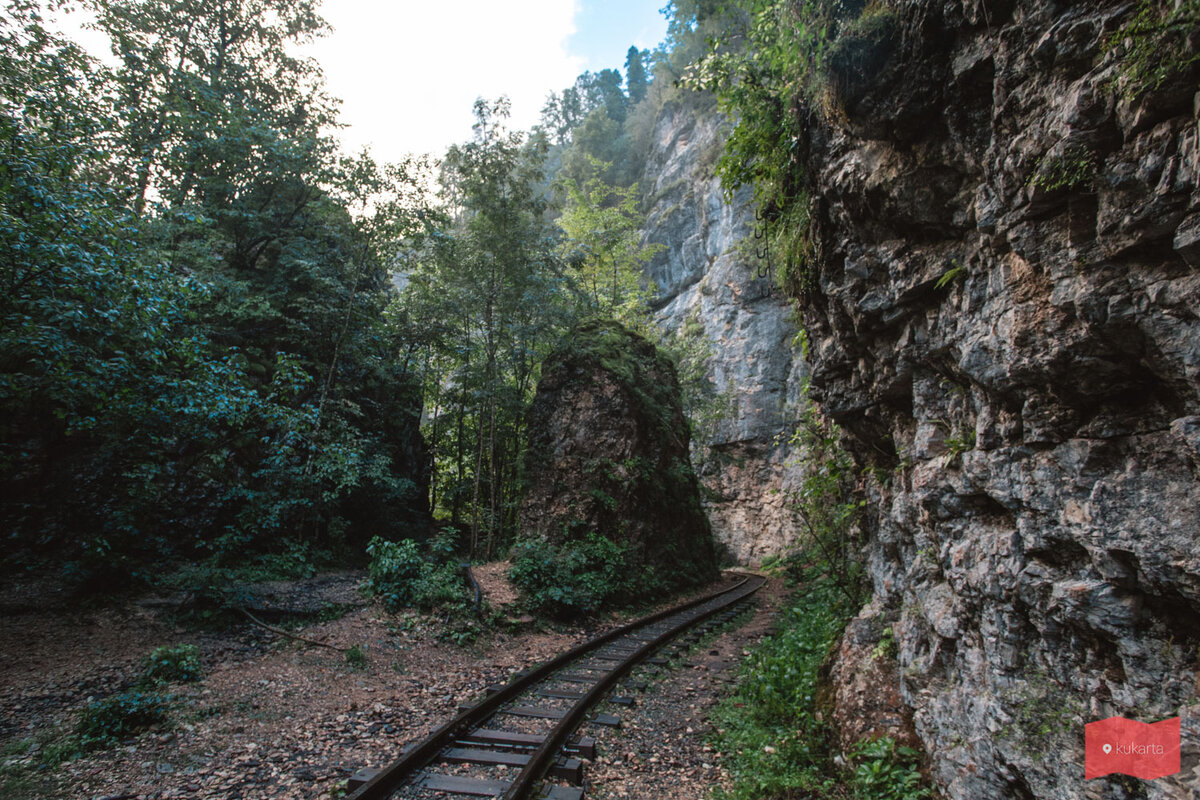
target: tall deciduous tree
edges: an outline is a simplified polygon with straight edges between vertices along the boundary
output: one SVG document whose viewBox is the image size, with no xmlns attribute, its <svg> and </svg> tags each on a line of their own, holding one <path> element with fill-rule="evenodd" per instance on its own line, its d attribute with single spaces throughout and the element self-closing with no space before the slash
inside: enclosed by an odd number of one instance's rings
<svg viewBox="0 0 1200 800">
<path fill-rule="evenodd" d="M 561 246 L 572 273 L 583 290 L 587 311 L 617 319 L 635 328 L 644 326 L 648 299 L 653 289 L 644 278 L 644 266 L 662 246 L 642 244 L 641 239 L 642 218 L 637 211 L 638 184 L 625 188 L 611 186 L 599 177 L 607 171 L 610 165 L 591 159 L 591 176 L 585 180 L 568 179 L 563 187 L 567 196 L 566 206 L 557 223 L 567 237 Z"/>
<path fill-rule="evenodd" d="M 440 357 L 430 357 L 430 364 L 444 371 L 432 377 L 438 399 L 437 429 L 433 434 L 443 446 L 439 454 L 454 474 L 445 498 L 454 517 L 469 507 L 473 549 L 492 551 L 496 537 L 504 535 L 513 518 L 523 412 L 533 388 L 536 365 L 557 324 L 555 310 L 561 288 L 544 214 L 545 204 L 537 193 L 545 151 L 544 142 L 507 130 L 508 100 L 477 103 L 473 140 L 451 148 L 443 164 L 442 184 L 450 190 L 457 216 L 449 231 L 449 240 L 436 245 L 426 267 L 414 274 L 406 298 L 414 309 L 433 302 L 445 310 L 453 328 L 439 344 Z"/>
</svg>

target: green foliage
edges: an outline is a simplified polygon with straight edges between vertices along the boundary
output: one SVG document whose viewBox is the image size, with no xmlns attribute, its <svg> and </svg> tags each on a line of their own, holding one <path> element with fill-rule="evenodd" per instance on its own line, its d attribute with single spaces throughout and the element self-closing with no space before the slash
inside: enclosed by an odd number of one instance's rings
<svg viewBox="0 0 1200 800">
<path fill-rule="evenodd" d="M 946 438 L 945 442 L 950 455 L 953 459 L 974 448 L 976 444 L 976 431 L 973 429 L 964 429 L 955 432 Z"/>
<path fill-rule="evenodd" d="M 128 691 L 91 703 L 83 709 L 76 730 L 80 744 L 85 749 L 95 749 L 113 746 L 151 727 L 165 723 L 167 719 L 167 703 L 159 694 Z"/>
<path fill-rule="evenodd" d="M 368 658 L 364 648 L 357 644 L 350 647 L 345 653 L 345 661 L 349 668 L 353 670 L 364 670 L 368 665 Z"/>
<path fill-rule="evenodd" d="M 542 540 L 530 539 L 517 542 L 512 551 L 509 577 L 518 590 L 525 605 L 535 613 L 561 619 L 593 614 L 607 607 L 626 604 L 638 597 L 640 592 L 653 589 L 658 581 L 652 570 L 640 567 L 630 549 L 593 532 L 580 539 L 575 539 L 556 546 Z"/>
<path fill-rule="evenodd" d="M 638 184 L 623 189 L 611 186 L 597 177 L 611 166 L 589 156 L 591 177 L 584 181 L 564 180 L 560 185 L 568 200 L 556 223 L 566 236 L 559 249 L 580 291 L 582 308 L 579 316 L 603 315 L 635 327 L 644 324 L 653 287 L 646 285 L 643 275 L 645 265 L 663 246 L 643 244 L 640 237 L 645 218 L 636 211 Z"/>
<path fill-rule="evenodd" d="M 725 766 L 734 782 L 730 791 L 718 790 L 714 796 L 720 800 L 759 800 L 808 792 L 819 797 L 832 796 L 838 785 L 835 770 L 831 768 L 831 736 L 826 715 L 821 713 L 818 702 L 821 668 L 850 617 L 857 610 L 827 575 L 811 574 L 796 592 L 779 617 L 776 633 L 763 641 L 742 665 L 736 690 L 715 708 L 712 717 L 717 733 L 712 746 L 726 755 Z"/>
<path fill-rule="evenodd" d="M 935 289 L 942 289 L 962 278 L 967 274 L 967 270 L 964 266 L 955 264 L 945 271 L 938 279 L 935 283 Z"/>
<path fill-rule="evenodd" d="M 809 118 L 818 112 L 830 116 L 837 97 L 853 93 L 852 83 L 877 70 L 890 54 L 897 23 L 897 15 L 882 4 L 848 0 L 739 0 L 716 6 L 675 3 L 676 29 L 703 24 L 705 20 L 722 19 L 723 23 L 709 39 L 708 50 L 686 69 L 683 80 L 689 87 L 715 92 L 721 109 L 734 121 L 717 172 L 729 194 L 745 184 L 753 186 L 755 199 L 767 229 L 768 243 L 778 264 L 781 288 L 799 298 L 817 289 L 816 268 L 810 233 L 810 199 L 806 183 L 804 156 Z"/>
<path fill-rule="evenodd" d="M 885 659 L 894 659 L 896 655 L 896 643 L 892 626 L 886 626 L 883 631 L 879 641 L 872 651 L 871 656 L 872 660 Z"/>
<path fill-rule="evenodd" d="M 1093 184 L 1097 171 L 1096 154 L 1085 147 L 1071 147 L 1063 153 L 1043 158 L 1029 179 L 1029 183 L 1048 192 L 1063 190 L 1067 191 L 1090 188 Z"/>
<path fill-rule="evenodd" d="M 876 739 L 860 742 L 850 754 L 854 764 L 852 783 L 855 798 L 859 800 L 922 800 L 933 796 L 919 769 L 919 752 L 911 748 L 899 746 L 891 737 L 881 737 Z"/>
<path fill-rule="evenodd" d="M 775 633 L 761 643 L 743 664 L 735 692 L 718 705 L 711 716 L 717 732 L 713 742 L 714 749 L 726 754 L 725 764 L 732 777 L 732 788 L 715 791 L 716 800 L 757 800 L 798 796 L 866 800 L 919 800 L 933 796 L 918 770 L 918 753 L 887 738 L 860 743 L 850 754 L 850 765 L 843 771 L 834 764 L 835 747 L 822 683 L 823 670 L 845 626 L 857 609 L 830 575 L 816 568 L 803 569 L 799 586 L 781 614 Z"/>
<path fill-rule="evenodd" d="M 282 535 L 335 549 L 365 538 L 360 531 L 398 528 L 421 514 L 411 438 L 420 401 L 398 357 L 398 339 L 382 320 L 397 241 L 419 235 L 419 167 L 380 168 L 367 158 L 343 159 L 323 132 L 335 121 L 313 64 L 288 56 L 288 48 L 324 30 L 310 0 L 201 3 L 190 0 L 93 0 L 98 27 L 114 40 L 118 65 L 104 68 L 44 29 L 37 1 L 10 5 L 0 15 L 0 137 L 8 154 L 0 170 L 0 240 L 9 256 L 0 267 L 0 420 L 0 511 L 19 559 L 55 558 L 80 587 L 112 589 L 173 559 L 235 561 L 267 553 Z"/>
<path fill-rule="evenodd" d="M 143 672 L 142 683 L 151 685 L 175 682 L 192 682 L 200 679 L 201 669 L 199 650 L 195 645 L 187 644 L 157 647 L 143 662 Z"/>
<path fill-rule="evenodd" d="M 462 578 L 456 563 L 452 561 L 439 561 L 422 554 L 417 543 L 410 539 L 393 542 L 375 536 L 368 545 L 367 552 L 371 559 L 368 568 L 369 578 L 365 587 L 368 592 L 382 601 L 387 608 L 392 611 L 412 607 L 425 609 L 465 607 L 465 591 Z"/>
<path fill-rule="evenodd" d="M 1155 92 L 1174 83 L 1191 79 L 1193 86 L 1197 66 L 1200 62 L 1200 50 L 1197 46 L 1200 35 L 1200 0 L 1141 0 L 1133 9 L 1133 14 L 1109 40 L 1108 47 L 1116 52 L 1120 70 L 1118 82 L 1125 96 L 1136 97 Z"/>
<path fill-rule="evenodd" d="M 839 444 L 840 434 L 837 426 L 823 419 L 811 403 L 806 403 L 791 442 L 801 454 L 803 477 L 799 490 L 789 493 L 789 499 L 802 527 L 799 560 L 811 560 L 817 569 L 828 576 L 852 605 L 861 605 L 864 598 L 863 569 L 858 527 L 865 504 L 856 484 L 856 473 L 851 457 Z"/>
<path fill-rule="evenodd" d="M 694 442 L 706 442 L 714 440 L 721 422 L 735 415 L 737 406 L 736 388 L 731 385 L 723 391 L 719 390 L 711 376 L 710 364 L 715 349 L 706 336 L 696 309 L 682 324 L 674 337 L 663 335 L 657 345 L 674 362 L 679 380 L 684 412 L 690 424 Z"/>
</svg>

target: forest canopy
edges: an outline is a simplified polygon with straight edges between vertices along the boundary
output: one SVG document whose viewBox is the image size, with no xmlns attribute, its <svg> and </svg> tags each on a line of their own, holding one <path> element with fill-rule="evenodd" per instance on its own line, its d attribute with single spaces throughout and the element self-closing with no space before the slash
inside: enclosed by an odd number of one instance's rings
<svg viewBox="0 0 1200 800">
<path fill-rule="evenodd" d="M 6 257 L 0 263 L 0 476 L 8 571 L 53 563 L 89 586 L 108 587 L 190 560 L 221 566 L 289 556 L 301 561 L 358 559 L 372 536 L 425 538 L 435 526 L 447 527 L 471 555 L 495 556 L 514 539 L 526 413 L 548 348 L 581 320 L 600 315 L 649 333 L 647 263 L 656 250 L 642 242 L 645 200 L 639 183 L 655 120 L 665 104 L 700 98 L 678 87 L 678 53 L 701 34 L 677 31 L 672 46 L 652 52 L 630 47 L 623 67 L 586 74 L 549 98 L 533 131 L 510 131 L 505 98 L 477 102 L 474 135 L 437 162 L 415 157 L 395 165 L 340 151 L 336 100 L 326 93 L 318 64 L 295 55 L 296 46 L 328 32 L 313 0 L 83 0 L 112 46 L 113 58 L 102 63 L 56 32 L 47 17 L 63 3 L 17 0 L 0 11 L 0 237 Z"/>
</svg>

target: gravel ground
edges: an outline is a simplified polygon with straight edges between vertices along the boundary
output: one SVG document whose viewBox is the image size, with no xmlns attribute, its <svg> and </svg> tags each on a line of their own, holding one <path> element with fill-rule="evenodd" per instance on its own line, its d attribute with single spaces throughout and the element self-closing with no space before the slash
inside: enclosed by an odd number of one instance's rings
<svg viewBox="0 0 1200 800">
<path fill-rule="evenodd" d="M 140 673 L 140 661 L 156 646 L 186 642 L 200 647 L 205 673 L 200 683 L 172 685 L 172 722 L 111 750 L 93 753 L 9 786 L 15 797 L 147 800 L 171 798 L 335 798 L 344 779 L 361 766 L 382 766 L 395 758 L 403 745 L 423 735 L 453 714 L 457 706 L 520 669 L 553 656 L 619 620 L 615 616 L 593 626 L 494 633 L 465 648 L 437 640 L 438 620 L 413 614 L 390 614 L 374 606 L 356 606 L 339 619 L 305 625 L 295 633 L 342 647 L 358 645 L 368 654 L 365 668 L 352 671 L 339 651 L 296 642 L 249 625 L 221 633 L 200 633 L 172 626 L 161 607 L 136 603 L 89 611 L 73 611 L 31 603 L 6 604 L 0 597 L 0 750 L 8 773 L 40 759 L 37 750 L 20 754 L 12 746 L 23 741 L 52 741 L 51 731 L 67 729 L 87 702 L 129 687 Z M 705 642 L 686 657 L 687 665 L 659 673 L 634 708 L 601 709 L 622 716 L 621 730 L 590 726 L 602 747 L 595 763 L 587 765 L 591 796 L 698 800 L 720 775 L 718 757 L 705 749 L 706 711 L 726 689 L 743 652 L 766 631 L 781 590 L 772 583 L 750 623 Z M 361 574 L 319 578 L 322 593 L 350 599 Z"/>
</svg>

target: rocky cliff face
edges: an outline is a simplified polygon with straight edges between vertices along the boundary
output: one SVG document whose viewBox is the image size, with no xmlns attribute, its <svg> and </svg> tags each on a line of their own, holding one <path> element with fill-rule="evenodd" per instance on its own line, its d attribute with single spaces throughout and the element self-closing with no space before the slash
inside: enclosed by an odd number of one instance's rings
<svg viewBox="0 0 1200 800">
<path fill-rule="evenodd" d="M 1196 70 L 1143 99 L 1129 99 L 1116 86 L 1122 44 L 1109 44 L 1131 7 L 1127 2 L 914 1 L 901 5 L 887 63 L 874 74 L 842 76 L 843 116 L 837 124 L 814 121 L 807 160 L 813 185 L 818 288 L 801 306 L 812 343 L 812 391 L 823 412 L 840 423 L 859 463 L 877 467 L 871 486 L 870 565 L 878 611 L 893 623 L 903 692 L 943 790 L 952 798 L 1189 797 L 1200 781 L 1200 323 L 1200 158 Z M 1115 715 L 1150 721 L 1183 715 L 1184 772 L 1152 782 L 1083 779 L 1083 724 Z"/>
<path fill-rule="evenodd" d="M 710 527 L 701 506 L 699 486 L 689 460 L 689 434 L 680 399 L 680 390 L 673 366 L 651 343 L 614 322 L 598 321 L 577 327 L 565 344 L 547 359 L 528 418 L 529 444 L 526 454 L 526 490 L 520 509 L 522 531 L 556 545 L 596 532 L 633 550 L 639 567 L 652 569 L 665 589 L 694 585 L 716 578 L 716 554 Z"/>
<path fill-rule="evenodd" d="M 658 117 L 643 186 L 648 196 L 647 240 L 664 246 L 647 270 L 658 289 L 656 320 L 670 334 L 687 329 L 711 345 L 710 376 L 716 392 L 728 398 L 718 419 L 697 431 L 693 457 L 707 491 L 706 505 L 715 534 L 739 563 L 755 563 L 786 550 L 796 530 L 785 499 L 794 472 L 787 467 L 794 456 L 789 445 L 776 443 L 777 436 L 790 432 L 805 367 L 790 345 L 797 332 L 792 304 L 772 290 L 772 278 L 753 255 L 753 215 L 747 191 L 728 201 L 712 171 L 723 147 L 720 116 L 702 107 L 671 102 Z"/>
</svg>

